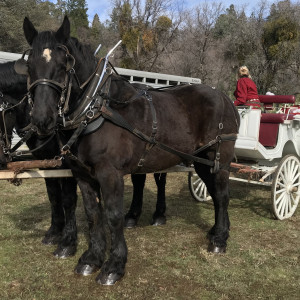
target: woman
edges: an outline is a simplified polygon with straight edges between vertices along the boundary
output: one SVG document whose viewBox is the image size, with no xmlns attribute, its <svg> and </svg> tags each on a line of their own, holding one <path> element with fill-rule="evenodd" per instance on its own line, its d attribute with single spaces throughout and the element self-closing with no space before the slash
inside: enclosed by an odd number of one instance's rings
<svg viewBox="0 0 300 300">
<path fill-rule="evenodd" d="M 233 102 L 237 106 L 243 105 L 244 106 L 251 106 L 255 108 L 259 108 L 261 107 L 257 91 L 257 88 L 255 84 L 251 78 L 248 68 L 245 66 L 243 66 L 238 69 L 237 80 L 238 78 L 236 89 L 234 93 L 235 98 L 237 99 Z"/>
</svg>

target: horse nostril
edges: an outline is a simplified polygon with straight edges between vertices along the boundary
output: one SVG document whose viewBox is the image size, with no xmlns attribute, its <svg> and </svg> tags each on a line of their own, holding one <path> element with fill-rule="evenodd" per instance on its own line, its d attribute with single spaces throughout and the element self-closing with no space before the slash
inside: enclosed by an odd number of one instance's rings
<svg viewBox="0 0 300 300">
<path fill-rule="evenodd" d="M 54 117 L 53 119 L 53 117 L 49 117 L 49 118 L 46 123 L 46 129 L 51 130 L 55 127 Z"/>
</svg>

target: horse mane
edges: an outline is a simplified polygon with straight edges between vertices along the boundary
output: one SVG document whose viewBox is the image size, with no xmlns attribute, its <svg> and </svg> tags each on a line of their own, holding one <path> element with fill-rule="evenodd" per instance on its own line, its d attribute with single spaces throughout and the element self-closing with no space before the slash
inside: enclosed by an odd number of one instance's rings
<svg viewBox="0 0 300 300">
<path fill-rule="evenodd" d="M 76 63 L 77 62 L 81 65 L 86 67 L 86 69 L 90 71 L 90 75 L 93 72 L 96 66 L 97 62 L 96 58 L 94 57 L 93 52 L 90 45 L 79 42 L 77 38 L 71 37 L 67 40 L 66 45 L 71 53 L 76 59 Z"/>
<path fill-rule="evenodd" d="M 15 94 L 13 95 L 20 94 L 25 94 L 27 90 L 27 81 L 26 76 L 22 75 L 16 73 L 14 69 L 14 61 L 10 62 L 2 63 L 0 65 L 0 91 L 5 94 Z"/>
</svg>

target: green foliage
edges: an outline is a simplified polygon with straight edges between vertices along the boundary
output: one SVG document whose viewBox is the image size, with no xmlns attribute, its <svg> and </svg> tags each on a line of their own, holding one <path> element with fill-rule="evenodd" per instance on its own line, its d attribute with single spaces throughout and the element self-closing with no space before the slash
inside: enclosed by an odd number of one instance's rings
<svg viewBox="0 0 300 300">
<path fill-rule="evenodd" d="M 89 26 L 87 12 L 88 8 L 87 7 L 86 0 L 67 0 L 67 4 L 66 8 L 67 8 L 66 12 L 69 16 L 71 21 L 71 35 L 77 37 L 78 37 L 78 31 L 81 27 L 82 28 L 88 29 L 88 24 Z"/>
<path fill-rule="evenodd" d="M 235 30 L 237 23 L 237 21 L 238 17 L 233 4 L 232 5 L 231 3 L 230 8 L 226 9 L 226 13 L 220 15 L 215 25 L 214 29 L 214 33 L 216 38 L 224 38 L 224 37 L 232 34 Z"/>
<path fill-rule="evenodd" d="M 290 55 L 292 50 L 294 50 L 294 44 L 298 42 L 299 32 L 299 27 L 297 23 L 286 16 L 279 16 L 276 18 L 272 18 L 271 20 L 267 21 L 263 29 L 263 33 L 262 37 L 264 45 L 268 54 L 268 59 L 284 59 L 284 60 L 288 59 L 288 55 Z"/>
<path fill-rule="evenodd" d="M 157 21 L 156 24 L 156 30 L 166 31 L 170 29 L 172 25 L 172 21 L 169 17 L 165 16 L 160 16 Z"/>
<path fill-rule="evenodd" d="M 0 3 L 0 51 L 22 52 L 26 48 L 28 48 L 27 42 L 25 40 L 23 32 L 23 21 L 25 16 L 28 16 L 37 27 L 38 29 L 46 25 L 51 30 L 54 26 L 53 18 L 51 14 L 55 9 L 54 4 L 48 1 L 45 2 L 33 0 L 25 0 L 21 1 L 17 0 L 2 0 Z"/>
</svg>

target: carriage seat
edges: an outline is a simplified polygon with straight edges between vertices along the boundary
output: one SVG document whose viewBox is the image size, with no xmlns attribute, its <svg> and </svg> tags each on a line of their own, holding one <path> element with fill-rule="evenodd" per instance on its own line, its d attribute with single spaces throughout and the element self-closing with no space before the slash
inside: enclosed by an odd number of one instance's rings
<svg viewBox="0 0 300 300">
<path fill-rule="evenodd" d="M 273 148 L 276 146 L 277 142 L 279 127 L 280 124 L 287 120 L 292 120 L 294 116 L 292 114 L 274 113 L 262 113 L 261 116 L 261 120 L 259 134 L 259 142 L 265 147 L 269 147 Z"/>
<path fill-rule="evenodd" d="M 284 113 L 261 113 L 261 120 L 259 134 L 259 141 L 263 146 L 272 148 L 276 147 L 277 141 L 278 136 L 279 126 L 282 122 L 283 124 L 285 120 L 293 120 L 293 114 L 291 113 L 289 108 L 283 108 Z M 265 111 L 269 111 L 273 109 L 273 105 L 286 104 L 294 105 L 295 101 L 295 95 L 259 95 L 260 102 L 264 104 Z"/>
<path fill-rule="evenodd" d="M 293 95 L 259 95 L 259 98 L 260 102 L 264 104 L 265 111 L 266 110 L 272 110 L 273 108 L 273 104 L 277 105 L 278 106 L 280 104 L 294 104 L 295 102 L 295 96 Z"/>
</svg>

